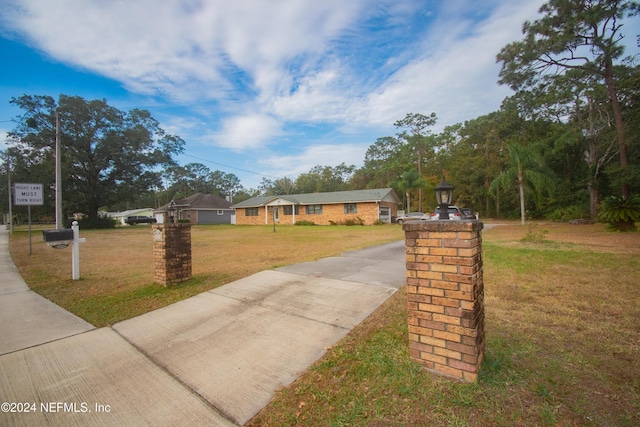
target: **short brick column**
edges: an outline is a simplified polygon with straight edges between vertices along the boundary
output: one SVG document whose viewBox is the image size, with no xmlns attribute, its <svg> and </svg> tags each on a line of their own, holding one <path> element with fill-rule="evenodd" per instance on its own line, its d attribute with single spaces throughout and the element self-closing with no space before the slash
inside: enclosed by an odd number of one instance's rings
<svg viewBox="0 0 640 427">
<path fill-rule="evenodd" d="M 187 223 L 168 223 L 164 224 L 154 224 L 152 227 L 153 231 L 154 249 L 154 282 L 165 286 L 185 281 L 192 278 L 191 232 L 191 224 Z"/>
<path fill-rule="evenodd" d="M 484 293 L 481 231 L 484 223 L 477 221 L 454 221 L 436 220 L 423 222 L 410 222 L 403 225 L 406 243 L 408 318 L 410 357 L 430 371 L 464 381 L 475 382 L 484 356 L 485 346 L 484 321 Z"/>
</svg>

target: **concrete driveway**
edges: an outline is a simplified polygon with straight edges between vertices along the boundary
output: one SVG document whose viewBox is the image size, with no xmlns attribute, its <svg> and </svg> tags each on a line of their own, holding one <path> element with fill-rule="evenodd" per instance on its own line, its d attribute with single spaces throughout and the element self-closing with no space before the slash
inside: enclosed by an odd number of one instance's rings
<svg viewBox="0 0 640 427">
<path fill-rule="evenodd" d="M 4 402 L 0 416 L 0 425 L 197 425 L 230 426 L 243 425 L 268 403 L 277 389 L 289 384 L 405 283 L 405 255 L 402 241 L 302 264 L 262 272 L 149 313 L 98 330 L 24 287 L 8 255 L 7 234 L 0 231 L 0 343 L 0 400 Z"/>
</svg>

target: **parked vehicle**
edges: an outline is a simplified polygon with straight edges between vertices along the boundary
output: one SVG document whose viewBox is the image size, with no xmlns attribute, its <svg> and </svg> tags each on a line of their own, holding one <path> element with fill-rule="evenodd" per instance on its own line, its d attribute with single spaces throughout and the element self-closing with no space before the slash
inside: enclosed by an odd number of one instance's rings
<svg viewBox="0 0 640 427">
<path fill-rule="evenodd" d="M 151 224 L 152 223 L 156 223 L 157 221 L 156 219 L 151 217 L 145 216 L 129 216 L 125 219 L 125 223 L 132 225 L 147 223 Z"/>
<path fill-rule="evenodd" d="M 411 212 L 404 215 L 399 216 L 396 220 L 397 224 L 402 224 L 407 221 L 425 221 L 430 219 L 430 215 L 420 212 Z"/>
<path fill-rule="evenodd" d="M 461 208 L 462 215 L 462 219 L 476 219 L 476 215 L 473 213 L 471 209 L 467 208 Z"/>
<path fill-rule="evenodd" d="M 463 219 L 463 218 L 463 214 L 460 208 L 456 206 L 450 206 L 448 207 L 449 219 L 452 220 L 459 220 Z M 439 220 L 440 218 L 440 208 L 439 206 L 434 209 L 433 213 L 431 213 L 430 218 L 432 220 Z"/>
</svg>

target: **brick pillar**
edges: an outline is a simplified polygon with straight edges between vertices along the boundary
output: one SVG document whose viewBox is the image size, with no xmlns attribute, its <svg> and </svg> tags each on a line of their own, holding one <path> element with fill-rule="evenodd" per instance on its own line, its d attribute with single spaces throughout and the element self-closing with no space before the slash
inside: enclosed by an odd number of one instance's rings
<svg viewBox="0 0 640 427">
<path fill-rule="evenodd" d="M 476 220 L 470 221 L 437 220 L 422 222 L 411 222 L 403 225 L 406 242 L 408 317 L 410 357 L 432 372 L 468 382 L 475 382 L 484 356 L 485 346 L 484 323 L 484 296 L 481 231 L 484 223 Z"/>
<path fill-rule="evenodd" d="M 165 286 L 185 281 L 192 278 L 191 232 L 191 224 L 187 223 L 165 223 L 165 224 L 153 224 L 154 254 L 154 282 Z"/>
</svg>

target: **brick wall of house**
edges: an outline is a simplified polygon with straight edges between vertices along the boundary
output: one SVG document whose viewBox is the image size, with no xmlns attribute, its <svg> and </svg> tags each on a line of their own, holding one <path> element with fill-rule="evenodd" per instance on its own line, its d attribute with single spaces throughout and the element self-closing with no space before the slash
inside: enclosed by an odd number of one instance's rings
<svg viewBox="0 0 640 427">
<path fill-rule="evenodd" d="M 236 225 L 265 225 L 265 207 L 259 207 L 257 216 L 246 216 L 246 209 L 242 208 L 236 209 Z"/>
<path fill-rule="evenodd" d="M 178 221 L 188 221 L 192 224 L 197 224 L 197 211 L 195 210 L 185 209 L 181 209 L 179 215 Z"/>
<path fill-rule="evenodd" d="M 326 204 L 322 206 L 322 215 L 314 214 L 306 215 L 306 210 L 304 206 L 300 206 L 300 215 L 296 216 L 296 220 L 304 220 L 311 221 L 319 225 L 328 225 L 332 222 L 339 224 L 343 223 L 348 220 L 356 220 L 359 218 L 363 220 L 365 224 L 372 224 L 377 219 L 378 211 L 377 205 L 372 203 L 359 203 L 356 208 L 358 212 L 345 214 L 344 209 L 344 204 Z"/>
<path fill-rule="evenodd" d="M 378 215 L 379 205 L 391 208 L 391 216 L 397 216 L 397 205 L 389 202 L 380 202 L 380 204 L 374 203 L 357 203 L 357 212 L 352 214 L 344 214 L 344 204 L 322 204 L 322 214 L 312 214 L 306 215 L 306 206 L 299 206 L 299 214 L 295 214 L 295 221 L 310 221 L 318 225 L 330 225 L 332 221 L 339 224 L 343 224 L 347 220 L 353 220 L 362 219 L 366 225 L 374 224 L 378 219 Z M 236 224 L 241 225 L 265 225 L 265 207 L 259 207 L 257 216 L 246 216 L 246 210 L 243 208 L 236 210 Z M 293 220 L 292 215 L 284 215 L 282 207 L 279 207 L 279 220 L 278 224 L 292 224 Z M 267 216 L 267 224 L 273 224 L 273 215 L 270 210 Z"/>
</svg>

